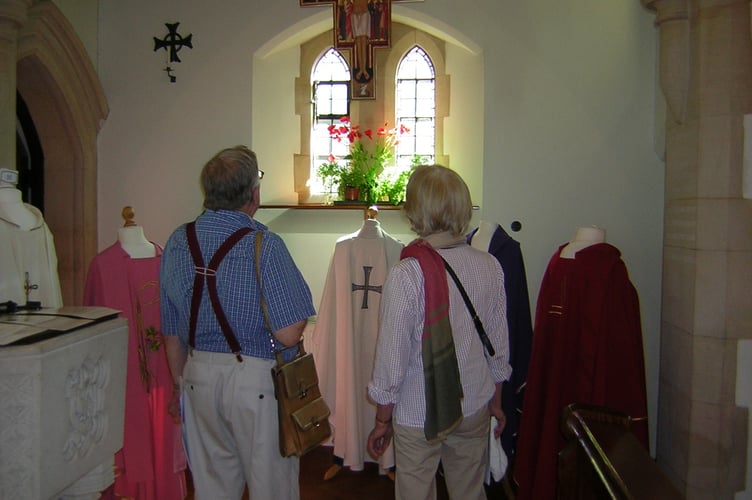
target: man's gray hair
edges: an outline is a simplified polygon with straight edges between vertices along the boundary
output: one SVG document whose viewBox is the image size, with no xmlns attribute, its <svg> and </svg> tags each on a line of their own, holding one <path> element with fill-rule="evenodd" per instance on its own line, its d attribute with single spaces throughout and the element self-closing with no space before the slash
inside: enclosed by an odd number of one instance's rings
<svg viewBox="0 0 752 500">
<path fill-rule="evenodd" d="M 200 177 L 200 182 L 204 197 L 204 208 L 211 210 L 238 210 L 252 200 L 253 190 L 259 182 L 258 164 L 256 154 L 245 146 L 239 145 L 234 147 L 222 150 L 209 160 L 203 168 Z"/>
</svg>

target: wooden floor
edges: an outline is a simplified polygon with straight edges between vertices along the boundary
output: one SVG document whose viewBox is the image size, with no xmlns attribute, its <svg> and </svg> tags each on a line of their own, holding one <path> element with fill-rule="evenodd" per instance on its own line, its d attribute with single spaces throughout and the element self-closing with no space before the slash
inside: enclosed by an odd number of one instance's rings
<svg viewBox="0 0 752 500">
<path fill-rule="evenodd" d="M 345 467 L 341 469 L 337 475 L 327 481 L 323 480 L 324 473 L 332 466 L 332 448 L 322 446 L 301 458 L 300 469 L 300 500 L 322 500 L 326 499 L 337 500 L 356 499 L 361 500 L 382 499 L 387 500 L 394 499 L 394 483 L 388 476 L 379 474 L 377 463 L 366 463 L 363 471 L 352 471 Z"/>
<path fill-rule="evenodd" d="M 373 463 L 366 463 L 363 471 L 354 472 L 346 468 L 342 468 L 339 473 L 329 480 L 323 480 L 324 473 L 332 466 L 332 448 L 322 446 L 301 458 L 300 467 L 300 500 L 394 500 L 394 483 L 388 476 L 379 474 L 377 465 Z M 508 500 L 510 496 L 505 495 L 503 486 L 499 483 L 486 488 L 488 500 Z M 448 500 L 448 496 L 440 474 L 437 478 L 437 500 Z M 189 493 L 186 500 L 193 500 L 193 491 L 189 480 L 188 485 Z M 247 500 L 248 496 L 246 492 L 243 499 Z"/>
</svg>

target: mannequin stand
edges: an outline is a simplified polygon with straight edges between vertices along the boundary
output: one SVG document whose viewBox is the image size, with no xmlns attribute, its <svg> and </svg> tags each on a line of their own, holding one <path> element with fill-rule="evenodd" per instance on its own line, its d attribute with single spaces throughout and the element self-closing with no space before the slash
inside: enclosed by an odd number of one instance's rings
<svg viewBox="0 0 752 500">
<path fill-rule="evenodd" d="M 142 227 L 137 225 L 134 220 L 134 212 L 131 206 L 127 206 L 122 209 L 121 215 L 125 221 L 123 227 L 119 228 L 118 233 L 118 239 L 122 247 L 131 258 L 150 258 L 156 256 L 156 250 L 153 244 L 146 239 Z"/>
</svg>

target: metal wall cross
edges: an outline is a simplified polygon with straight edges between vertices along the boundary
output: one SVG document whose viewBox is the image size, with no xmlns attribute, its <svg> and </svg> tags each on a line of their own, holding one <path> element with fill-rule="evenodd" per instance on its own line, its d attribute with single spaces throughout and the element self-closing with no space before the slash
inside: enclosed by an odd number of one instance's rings
<svg viewBox="0 0 752 500">
<path fill-rule="evenodd" d="M 171 73 L 173 70 L 169 63 L 176 62 L 181 62 L 178 53 L 184 46 L 192 49 L 192 33 L 184 37 L 176 32 L 180 23 L 177 23 L 164 23 L 168 29 L 168 33 L 162 40 L 153 36 L 154 44 L 154 51 L 164 48 L 167 54 L 167 65 L 165 70 L 170 78 L 170 81 L 174 83 L 177 78 Z"/>
</svg>

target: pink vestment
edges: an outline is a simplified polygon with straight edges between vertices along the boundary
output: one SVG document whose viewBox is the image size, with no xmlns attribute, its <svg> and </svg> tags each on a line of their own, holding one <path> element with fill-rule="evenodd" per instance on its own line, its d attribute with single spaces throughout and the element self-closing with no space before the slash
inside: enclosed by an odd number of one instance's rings
<svg viewBox="0 0 752 500">
<path fill-rule="evenodd" d="M 365 220 L 360 231 L 338 238 L 328 272 L 313 334 L 312 352 L 316 361 L 322 395 L 332 411 L 330 422 L 334 428 L 333 441 L 335 457 L 342 459 L 342 465 L 357 471 L 362 470 L 365 462 L 375 461 L 367 454 L 367 440 L 374 423 L 376 408 L 367 398 L 367 386 L 372 374 L 378 330 L 381 289 L 389 269 L 398 261 L 403 244 L 381 229 L 378 220 Z M 382 469 L 389 469 L 395 464 L 391 446 L 378 461 Z"/>
<path fill-rule="evenodd" d="M 103 496 L 156 500 L 184 499 L 186 494 L 185 474 L 186 460 L 182 446 L 180 425 L 175 423 L 168 411 L 173 385 L 161 332 L 159 296 L 159 274 L 162 249 L 156 244 L 157 256 L 150 258 L 132 259 L 123 249 L 120 243 L 116 242 L 96 256 L 90 264 L 85 291 L 85 305 L 110 307 L 119 310 L 129 323 L 129 332 L 123 448 L 115 454 L 115 483 Z"/>
</svg>

